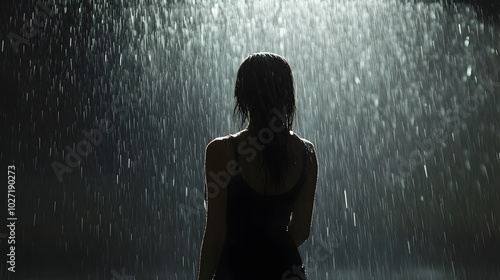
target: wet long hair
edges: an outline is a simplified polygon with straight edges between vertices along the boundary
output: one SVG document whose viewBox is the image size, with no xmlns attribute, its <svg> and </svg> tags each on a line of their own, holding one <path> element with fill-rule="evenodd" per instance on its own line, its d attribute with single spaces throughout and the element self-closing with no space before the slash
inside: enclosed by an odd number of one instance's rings
<svg viewBox="0 0 500 280">
<path fill-rule="evenodd" d="M 241 127 L 251 118 L 252 127 L 248 127 L 249 131 L 257 137 L 258 143 L 266 147 L 262 150 L 263 160 L 259 168 L 264 167 L 269 177 L 276 186 L 282 181 L 288 167 L 289 156 L 287 152 L 288 140 L 293 123 L 296 108 L 295 103 L 294 78 L 290 67 L 287 61 L 277 54 L 263 52 L 250 55 L 242 62 L 238 70 L 234 93 L 235 105 L 233 112 L 235 118 L 239 119 Z M 272 133 L 272 141 L 268 142 L 271 138 Z"/>
</svg>

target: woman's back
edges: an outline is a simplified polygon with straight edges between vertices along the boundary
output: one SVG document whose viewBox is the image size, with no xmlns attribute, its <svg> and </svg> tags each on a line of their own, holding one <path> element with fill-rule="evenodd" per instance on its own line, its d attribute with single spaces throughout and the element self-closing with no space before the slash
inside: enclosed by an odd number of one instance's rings
<svg viewBox="0 0 500 280">
<path fill-rule="evenodd" d="M 260 150 L 266 148 L 260 148 L 259 144 L 253 144 L 252 138 L 257 138 L 254 133 L 245 130 L 232 137 L 233 147 L 236 146 L 236 154 L 233 148 L 234 159 L 237 160 L 242 169 L 241 175 L 251 188 L 257 192 L 266 195 L 274 195 L 284 193 L 290 190 L 300 178 L 302 169 L 305 165 L 306 158 L 305 155 L 306 149 L 310 150 L 313 147 L 304 145 L 310 144 L 310 142 L 302 139 L 292 132 L 288 138 L 288 145 L 287 149 L 288 159 L 288 163 L 287 174 L 283 174 L 283 180 L 276 186 L 269 177 L 269 176 L 263 168 L 258 168 L 262 165 L 263 157 Z"/>
<path fill-rule="evenodd" d="M 259 168 L 262 162 L 262 155 L 259 150 L 260 146 L 252 145 L 252 134 L 246 130 L 234 136 L 225 139 L 228 157 L 236 160 L 241 168 L 237 174 L 232 176 L 227 187 L 227 232 L 222 256 L 216 274 L 216 279 L 285 279 L 286 274 L 295 275 L 300 272 L 304 274 L 301 260 L 294 237 L 288 230 L 291 215 L 298 199 L 306 186 L 307 170 L 313 151 L 312 144 L 301 139 L 295 133 L 289 136 L 288 154 L 289 164 L 287 171 L 279 185 L 274 185 L 263 168 Z"/>
</svg>

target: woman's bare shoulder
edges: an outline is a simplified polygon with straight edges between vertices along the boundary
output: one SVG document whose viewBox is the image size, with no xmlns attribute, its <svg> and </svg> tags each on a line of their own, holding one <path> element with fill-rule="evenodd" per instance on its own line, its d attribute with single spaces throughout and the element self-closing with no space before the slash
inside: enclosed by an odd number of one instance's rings
<svg viewBox="0 0 500 280">
<path fill-rule="evenodd" d="M 292 131 L 289 133 L 293 136 L 295 136 L 297 140 L 300 140 L 300 143 L 303 144 L 306 148 L 308 153 L 314 153 L 315 151 L 314 144 L 310 141 L 306 139 L 301 137 L 294 132 Z"/>
<path fill-rule="evenodd" d="M 240 131 L 238 132 L 233 134 L 229 134 L 224 136 L 217 137 L 210 141 L 207 146 L 211 144 L 212 143 L 224 143 L 228 141 L 232 138 L 236 138 L 240 136 L 243 132 L 244 131 Z"/>
<path fill-rule="evenodd" d="M 231 134 L 215 138 L 208 143 L 206 147 L 207 151 L 209 149 L 219 152 L 223 151 L 227 154 L 229 150 L 232 145 L 232 142 L 234 138 L 240 138 L 242 135 L 243 131 L 240 131 L 234 134 Z"/>
</svg>

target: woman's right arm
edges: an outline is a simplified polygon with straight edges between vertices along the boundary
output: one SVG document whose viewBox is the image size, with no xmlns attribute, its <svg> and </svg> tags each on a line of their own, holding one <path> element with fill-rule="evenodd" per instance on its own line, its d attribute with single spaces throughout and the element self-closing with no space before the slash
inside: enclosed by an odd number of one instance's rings
<svg viewBox="0 0 500 280">
<path fill-rule="evenodd" d="M 289 224 L 288 229 L 297 247 L 299 247 L 303 242 L 307 240 L 310 234 L 312 221 L 312 216 L 314 203 L 318 169 L 317 160 L 313 144 L 307 141 L 306 140 L 306 145 L 309 151 L 304 162 L 306 165 L 306 177 L 305 182 L 296 200 L 292 213 L 292 217 Z"/>
</svg>

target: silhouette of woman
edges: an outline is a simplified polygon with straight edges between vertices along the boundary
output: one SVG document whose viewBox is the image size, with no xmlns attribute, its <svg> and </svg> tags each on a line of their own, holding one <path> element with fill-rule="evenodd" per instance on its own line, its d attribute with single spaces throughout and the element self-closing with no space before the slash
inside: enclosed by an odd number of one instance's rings
<svg viewBox="0 0 500 280">
<path fill-rule="evenodd" d="M 248 126 L 238 133 L 214 139 L 207 145 L 205 153 L 205 169 L 206 181 L 205 188 L 206 226 L 201 247 L 198 280 L 255 279 L 263 280 L 306 279 L 305 270 L 297 248 L 309 237 L 317 177 L 317 162 L 313 143 L 301 138 L 291 130 L 295 111 L 293 76 L 289 65 L 285 59 L 278 55 L 270 53 L 257 53 L 247 57 L 240 66 L 237 76 L 234 95 L 236 103 L 233 113 L 240 118 L 242 126 L 248 120 Z"/>
</svg>

